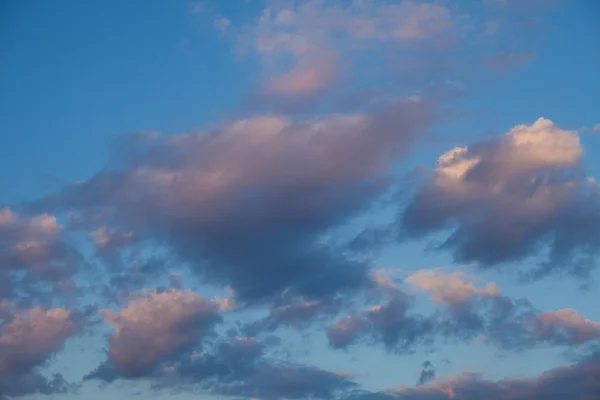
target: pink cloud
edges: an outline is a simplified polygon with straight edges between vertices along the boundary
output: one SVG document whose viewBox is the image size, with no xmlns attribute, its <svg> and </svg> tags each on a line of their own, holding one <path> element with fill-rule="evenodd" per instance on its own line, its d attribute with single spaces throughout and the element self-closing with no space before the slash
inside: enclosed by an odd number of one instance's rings
<svg viewBox="0 0 600 400">
<path fill-rule="evenodd" d="M 203 298 L 192 292 L 172 290 L 160 293 L 151 291 L 147 296 L 133 301 L 130 305 L 116 312 L 106 310 L 102 311 L 106 321 L 112 325 L 115 331 L 110 338 L 110 346 L 109 351 L 110 359 L 121 375 L 128 377 L 138 376 L 149 372 L 159 362 L 168 357 L 183 347 L 197 343 L 212 327 L 219 319 L 219 305 L 214 301 Z"/>
<path fill-rule="evenodd" d="M 439 270 L 422 270 L 414 273 L 404 280 L 405 282 L 417 289 L 429 293 L 432 301 L 446 305 L 453 306 L 465 304 L 472 298 L 477 296 L 490 297 L 497 297 L 501 294 L 500 290 L 494 282 L 487 283 L 484 287 L 476 287 L 474 283 L 475 278 L 465 273 L 461 272 L 445 273 Z"/>
<path fill-rule="evenodd" d="M 65 341 L 79 330 L 79 324 L 73 320 L 69 311 L 61 308 L 57 308 L 45 310 L 41 308 L 33 308 L 24 313 L 15 313 L 1 325 L 0 334 L 0 374 L 16 374 L 25 373 L 37 366 L 41 365 L 54 353 L 61 349 Z"/>
<path fill-rule="evenodd" d="M 600 340 L 600 323 L 586 318 L 573 309 L 566 308 L 552 312 L 544 312 L 536 316 L 537 323 L 534 329 L 534 334 L 543 340 L 551 340 L 555 336 L 564 337 L 567 343 L 575 345 L 593 341 Z"/>
</svg>

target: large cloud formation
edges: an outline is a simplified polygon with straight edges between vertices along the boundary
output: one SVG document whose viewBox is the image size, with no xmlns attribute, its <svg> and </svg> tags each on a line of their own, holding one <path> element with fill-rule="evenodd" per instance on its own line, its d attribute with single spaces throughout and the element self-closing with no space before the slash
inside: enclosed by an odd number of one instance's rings
<svg viewBox="0 0 600 400">
<path fill-rule="evenodd" d="M 404 211 L 401 222 L 404 233 L 410 237 L 421 237 L 449 229 L 451 233 L 439 247 L 453 251 L 455 262 L 468 263 L 473 262 L 483 267 L 489 267 L 508 262 L 521 260 L 548 248 L 548 259 L 541 268 L 529 273 L 538 275 L 559 267 L 578 275 L 586 275 L 592 265 L 592 256 L 597 253 L 600 222 L 600 211 L 596 184 L 585 176 L 581 162 L 583 151 L 577 133 L 560 129 L 550 120 L 540 118 L 531 125 L 517 125 L 503 137 L 477 143 L 469 147 L 458 147 L 441 156 L 429 179 L 417 192 Z"/>
<path fill-rule="evenodd" d="M 124 166 L 111 172 L 101 173 L 88 181 L 66 188 L 64 192 L 41 203 L 46 208 L 75 211 L 90 219 L 102 215 L 104 224 L 124 232 L 134 232 L 136 238 L 157 240 L 168 245 L 176 254 L 209 282 L 231 287 L 240 302 L 270 301 L 283 293 L 310 298 L 323 298 L 371 284 L 367 265 L 346 259 L 338 251 L 319 242 L 322 235 L 349 217 L 364 209 L 391 186 L 389 168 L 427 128 L 433 117 L 432 105 L 415 99 L 401 100 L 364 114 L 335 115 L 299 122 L 276 116 L 265 116 L 231 122 L 211 131 L 171 136 L 144 135 L 132 141 Z"/>
</svg>

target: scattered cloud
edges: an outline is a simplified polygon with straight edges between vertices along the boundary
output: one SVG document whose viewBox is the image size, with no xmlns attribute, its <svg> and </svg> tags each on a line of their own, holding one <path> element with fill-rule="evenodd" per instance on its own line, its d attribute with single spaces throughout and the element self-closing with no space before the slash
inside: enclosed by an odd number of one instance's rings
<svg viewBox="0 0 600 400">
<path fill-rule="evenodd" d="M 292 1 L 268 1 L 267 5 L 253 21 L 239 26 L 228 26 L 228 37 L 233 37 L 238 52 L 259 56 L 264 77 L 258 93 L 251 97 L 253 106 L 266 104 L 288 110 L 314 104 L 322 94 L 344 78 L 354 54 L 366 52 L 374 46 L 385 45 L 391 48 L 410 48 L 447 41 L 455 29 L 450 9 L 438 2 L 426 2 L 404 1 L 393 3 L 382 1 L 367 2 L 355 0 L 347 2 L 314 0 Z"/>
</svg>

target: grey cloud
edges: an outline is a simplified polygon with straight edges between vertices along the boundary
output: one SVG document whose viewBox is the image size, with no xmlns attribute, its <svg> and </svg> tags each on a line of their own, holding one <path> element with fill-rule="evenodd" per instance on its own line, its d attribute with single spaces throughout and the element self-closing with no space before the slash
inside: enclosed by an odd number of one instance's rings
<svg viewBox="0 0 600 400">
<path fill-rule="evenodd" d="M 328 327 L 327 336 L 330 343 L 334 348 L 344 348 L 357 342 L 382 343 L 388 350 L 402 353 L 414 351 L 416 347 L 421 345 L 425 346 L 431 343 L 436 325 L 435 320 L 415 314 L 410 312 L 411 298 L 404 294 L 397 292 L 387 303 L 368 308 L 363 314 L 347 316 L 339 320 L 334 324 Z"/>
<path fill-rule="evenodd" d="M 183 354 L 171 363 L 165 363 L 152 374 L 145 377 L 156 391 L 166 390 L 191 391 L 199 389 L 207 393 L 225 396 L 238 396 L 246 398 L 256 397 L 268 400 L 283 399 L 307 399 L 311 398 L 322 399 L 334 398 L 339 393 L 356 386 L 347 376 L 313 367 L 275 362 L 268 359 L 263 355 L 263 345 L 254 339 L 248 338 L 234 338 L 230 341 L 218 343 L 208 350 Z M 105 364 L 85 379 L 99 379 L 109 382 L 116 380 L 118 375 L 114 370 Z"/>
<path fill-rule="evenodd" d="M 434 380 L 436 376 L 436 370 L 432 363 L 429 361 L 427 361 L 423 363 L 423 367 L 420 373 L 417 385 L 422 385 L 430 382 Z"/>
</svg>

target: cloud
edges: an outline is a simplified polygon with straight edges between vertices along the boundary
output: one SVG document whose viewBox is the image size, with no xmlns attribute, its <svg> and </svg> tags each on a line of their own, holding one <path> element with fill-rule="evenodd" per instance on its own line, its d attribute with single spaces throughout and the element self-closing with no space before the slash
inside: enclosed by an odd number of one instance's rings
<svg viewBox="0 0 600 400">
<path fill-rule="evenodd" d="M 334 348 L 345 348 L 355 342 L 358 336 L 365 327 L 368 320 L 361 316 L 351 315 L 350 316 L 346 316 L 340 319 L 328 327 L 326 334 L 330 344 Z"/>
<path fill-rule="evenodd" d="M 339 301 L 326 302 L 317 300 L 309 300 L 301 298 L 286 299 L 285 297 L 270 307 L 269 315 L 263 318 L 246 325 L 243 329 L 247 334 L 252 336 L 257 335 L 265 331 L 273 331 L 281 327 L 289 327 L 297 329 L 304 329 L 319 320 L 328 320 L 333 315 L 337 314 L 344 305 Z"/>
<path fill-rule="evenodd" d="M 405 282 L 420 291 L 429 293 L 431 301 L 442 306 L 438 311 L 436 333 L 448 339 L 471 340 L 478 337 L 505 350 L 522 350 L 529 349 L 541 344 L 548 344 L 558 346 L 579 346 L 600 340 L 600 324 L 586 318 L 573 309 L 565 309 L 552 312 L 540 312 L 524 299 L 514 300 L 501 295 L 501 291 L 495 283 L 491 282 L 479 288 L 473 284 L 475 278 L 463 272 L 445 273 L 438 269 L 417 271 L 408 277 Z"/>
<path fill-rule="evenodd" d="M 571 399 L 576 400 L 593 399 L 600 391 L 600 359 L 596 353 L 577 364 L 553 369 L 535 378 L 508 378 L 498 381 L 485 380 L 474 374 L 465 374 L 452 379 L 437 382 L 413 388 L 403 388 L 393 392 L 394 398 L 403 399 L 457 399 L 472 400 L 479 399 L 482 395 L 491 400 L 509 399 L 520 400 L 548 400 Z"/>
<path fill-rule="evenodd" d="M 341 63 L 348 67 L 353 54 L 381 44 L 400 47 L 408 47 L 447 39 L 449 31 L 453 30 L 452 15 L 448 8 L 438 3 L 403 1 L 394 4 L 384 1 L 361 2 L 357 1 L 308 0 L 309 1 L 270 1 L 254 21 L 240 26 L 228 27 L 228 37 L 235 37 L 238 51 L 258 55 L 263 70 L 264 80 L 258 95 L 252 97 L 254 105 L 264 103 L 281 107 L 297 107 L 314 101 L 316 96 L 329 89 L 343 77 L 347 70 L 338 68 Z"/>
<path fill-rule="evenodd" d="M 203 298 L 192 292 L 172 290 L 163 292 L 149 292 L 147 296 L 133 301 L 131 304 L 117 312 L 103 310 L 106 322 L 110 323 L 115 331 L 110 338 L 109 363 L 121 377 L 134 378 L 150 374 L 160 362 L 176 356 L 177 352 L 189 346 L 197 344 L 211 329 L 220 320 L 218 304 L 214 301 Z M 96 371 L 96 375 L 101 375 L 106 366 Z"/>
<path fill-rule="evenodd" d="M 266 400 L 285 399 L 306 399 L 310 398 L 323 399 L 335 398 L 336 394 L 355 386 L 345 375 L 312 367 L 278 364 L 257 364 L 247 378 L 243 379 L 239 382 L 234 383 L 227 388 L 223 388 L 222 392 L 229 395 L 262 398 Z"/>
<path fill-rule="evenodd" d="M 384 304 L 369 307 L 363 314 L 346 316 L 329 326 L 326 333 L 331 346 L 335 348 L 344 348 L 361 340 L 376 344 L 382 343 L 388 351 L 403 353 L 413 351 L 416 346 L 429 344 L 432 340 L 436 325 L 433 319 L 409 313 L 412 299 L 399 291 Z"/>
<path fill-rule="evenodd" d="M 495 70 L 500 72 L 504 72 L 526 64 L 530 62 L 534 58 L 535 54 L 530 51 L 526 51 L 522 52 L 506 52 L 500 53 L 494 56 L 489 57 L 485 60 L 485 64 L 491 68 Z"/>
<path fill-rule="evenodd" d="M 427 361 L 423 363 L 423 367 L 420 373 L 420 374 L 417 385 L 419 386 L 430 382 L 434 380 L 436 376 L 436 372 L 435 368 L 431 362 Z"/>
<path fill-rule="evenodd" d="M 7 309 L 0 318 L 0 400 L 5 396 L 20 396 L 39 393 L 46 394 L 67 390 L 68 385 L 60 375 L 55 375 L 53 379 L 49 381 L 36 370 L 42 366 L 56 353 L 61 350 L 66 340 L 79 331 L 81 327 L 80 322 L 71 311 L 60 308 L 48 309 L 34 308 L 24 312 L 14 312 Z"/>
<path fill-rule="evenodd" d="M 201 387 L 204 392 L 222 396 L 240 396 L 245 398 L 278 399 L 303 399 L 313 398 L 324 399 L 335 398 L 337 393 L 356 386 L 345 374 L 328 371 L 313 367 L 277 362 L 264 357 L 264 345 L 255 339 L 243 337 L 235 337 L 228 341 L 220 342 L 202 352 L 190 350 L 167 362 L 162 363 L 153 373 L 144 377 L 156 391 L 166 390 L 193 391 Z M 111 382 L 118 379 L 113 370 L 103 366 L 85 379 L 99 379 Z"/>
<path fill-rule="evenodd" d="M 536 377 L 528 378 L 507 378 L 495 381 L 486 379 L 479 373 L 463 373 L 457 376 L 417 386 L 396 388 L 385 392 L 377 392 L 355 391 L 339 398 L 347 400 L 478 400 L 484 397 L 491 400 L 561 400 L 565 399 L 580 400 L 595 399 L 600 390 L 600 357 L 597 353 L 592 353 L 578 363 L 552 369 Z"/>
<path fill-rule="evenodd" d="M 530 28 L 529 35 L 537 33 L 532 28 L 539 28 L 541 16 L 550 11 L 563 1 L 561 0 L 525 0 L 521 1 L 515 0 L 486 0 L 482 2 L 485 13 L 488 17 L 484 24 L 484 32 L 489 35 L 494 35 L 502 33 L 505 37 L 516 33 L 517 34 L 514 38 L 522 37 L 523 32 L 522 28 Z"/>
<path fill-rule="evenodd" d="M 495 283 L 491 282 L 482 288 L 477 288 L 473 282 L 474 278 L 462 272 L 457 272 L 446 274 L 438 270 L 420 270 L 410 275 L 405 282 L 417 289 L 431 293 L 431 299 L 435 302 L 452 306 L 459 306 L 465 304 L 471 297 L 476 296 L 492 297 L 500 295 L 500 290 Z"/>
<path fill-rule="evenodd" d="M 64 380 L 62 374 L 55 374 L 49 379 L 37 371 L 24 374 L 15 375 L 7 374 L 0 377 L 0 400 L 9 400 L 23 396 L 39 394 L 43 395 L 62 394 L 69 393 L 75 387 Z"/>
<path fill-rule="evenodd" d="M 283 292 L 310 300 L 329 298 L 346 291 L 373 285 L 367 264 L 345 258 L 337 248 L 321 243 L 321 236 L 332 228 L 367 208 L 371 202 L 389 189 L 392 182 L 389 167 L 406 153 L 413 141 L 425 132 L 433 117 L 432 105 L 415 99 L 401 100 L 364 114 L 331 115 L 305 121 L 294 121 L 280 116 L 264 116 L 230 122 L 210 131 L 161 137 L 145 137 L 131 152 L 127 164 L 122 168 L 99 174 L 87 181 L 73 185 L 39 203 L 37 207 L 69 211 L 93 218 L 101 212 L 105 218 L 101 226 L 134 234 L 138 241 L 152 240 L 155 246 L 164 244 L 177 259 L 188 263 L 207 283 L 232 287 L 240 304 L 278 299 Z"/>
<path fill-rule="evenodd" d="M 119 249 L 125 247 L 133 241 L 133 234 L 130 232 L 126 232 L 112 231 L 108 228 L 104 226 L 101 226 L 90 233 L 94 243 L 97 252 L 101 254 L 113 253 Z"/>
<path fill-rule="evenodd" d="M 587 319 L 575 310 L 571 309 L 562 309 L 552 312 L 544 312 L 536 316 L 534 331 L 539 339 L 550 342 L 567 343 L 571 345 L 576 345 L 594 341 L 600 341 L 600 323 Z"/>
<path fill-rule="evenodd" d="M 404 283 L 420 292 L 429 293 L 429 298 L 438 308 L 430 315 L 420 315 L 412 312 L 412 298 L 396 288 L 387 304 L 369 307 L 364 313 L 347 315 L 328 326 L 326 333 L 330 346 L 336 349 L 345 349 L 355 344 L 384 344 L 388 351 L 403 352 L 412 352 L 419 346 L 433 346 L 439 339 L 445 343 L 469 343 L 475 340 L 480 340 L 506 351 L 524 351 L 543 345 L 578 347 L 594 343 L 600 340 L 600 324 L 585 318 L 575 310 L 567 309 L 554 312 L 540 312 L 525 299 L 512 299 L 502 295 L 497 285 L 492 282 L 478 287 L 474 284 L 475 278 L 463 272 L 444 272 L 439 269 L 417 271 L 405 279 Z"/>
<path fill-rule="evenodd" d="M 540 118 L 531 125 L 519 125 L 510 130 L 504 137 L 480 142 L 468 147 L 458 147 L 442 155 L 427 182 L 419 188 L 403 212 L 401 219 L 402 231 L 409 237 L 422 237 L 450 229 L 451 233 L 438 248 L 451 250 L 455 261 L 461 263 L 475 263 L 484 269 L 512 261 L 518 261 L 540 253 L 546 247 L 549 252 L 548 260 L 536 271 L 526 271 L 534 277 L 559 268 L 584 277 L 591 267 L 591 259 L 596 251 L 600 215 L 596 190 L 582 171 L 581 159 L 583 151 L 577 133 L 561 129 L 548 119 Z"/>
<path fill-rule="evenodd" d="M 333 51 L 326 51 L 316 52 L 311 54 L 300 57 L 290 70 L 279 74 L 275 74 L 266 78 L 260 90 L 252 99 L 264 103 L 272 102 L 275 103 L 285 101 L 286 108 L 300 107 L 311 101 L 312 97 L 321 93 L 338 79 L 338 55 Z"/>
<path fill-rule="evenodd" d="M 34 215 L 19 215 L 9 208 L 0 208 L 0 274 L 6 274 L 3 280 L 4 289 L 0 288 L 0 295 L 8 296 L 14 288 L 18 290 L 12 294 L 28 295 L 32 296 L 36 294 L 36 285 L 40 283 L 47 283 L 57 287 L 71 276 L 75 269 L 76 263 L 80 261 L 80 256 L 77 250 L 68 244 L 63 234 L 63 226 L 59 224 L 55 216 L 45 213 Z M 15 277 L 14 273 L 24 273 L 25 279 L 20 280 Z"/>
</svg>

